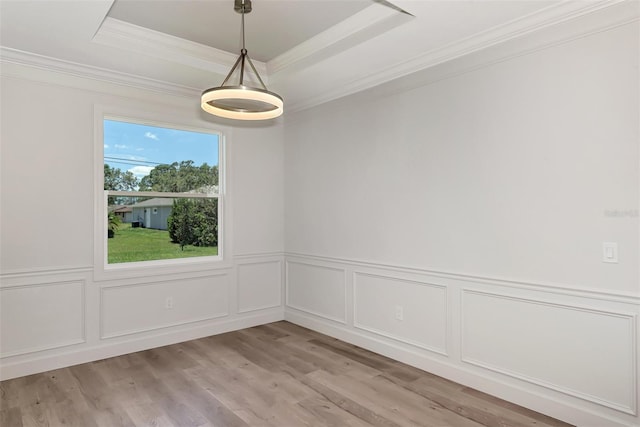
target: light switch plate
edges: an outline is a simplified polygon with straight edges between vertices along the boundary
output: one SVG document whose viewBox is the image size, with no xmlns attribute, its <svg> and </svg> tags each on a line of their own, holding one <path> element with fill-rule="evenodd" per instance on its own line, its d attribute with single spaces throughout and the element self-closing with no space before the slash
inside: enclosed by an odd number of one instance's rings
<svg viewBox="0 0 640 427">
<path fill-rule="evenodd" d="M 606 263 L 618 263 L 618 246 L 616 242 L 603 242 L 603 256 L 602 261 Z"/>
</svg>

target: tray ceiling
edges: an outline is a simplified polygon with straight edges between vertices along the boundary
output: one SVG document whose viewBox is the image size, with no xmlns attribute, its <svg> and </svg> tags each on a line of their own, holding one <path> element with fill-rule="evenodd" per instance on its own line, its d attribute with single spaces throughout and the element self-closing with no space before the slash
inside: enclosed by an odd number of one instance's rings
<svg viewBox="0 0 640 427">
<path fill-rule="evenodd" d="M 493 0 L 395 0 L 392 4 L 384 0 L 253 0 L 253 11 L 246 17 L 247 49 L 270 89 L 285 98 L 285 112 L 303 109 L 401 77 L 547 27 L 561 21 L 613 6 L 639 9 L 636 1 Z M 57 68 L 82 66 L 103 76 L 114 75 L 145 80 L 156 88 L 166 84 L 198 102 L 198 95 L 204 89 L 220 84 L 240 51 L 240 16 L 233 9 L 233 0 L 162 0 L 91 0 L 1 0 L 0 5 L 0 38 L 2 57 L 24 62 L 57 63 Z"/>
<path fill-rule="evenodd" d="M 315 0 L 293 1 L 253 0 L 253 12 L 246 15 L 246 43 L 252 58 L 264 62 L 268 61 L 326 30 L 371 5 L 372 0 L 330 1 Z M 233 10 L 234 1 L 166 1 L 154 2 L 151 7 L 149 1 L 129 0 L 116 0 L 108 13 L 109 17 L 207 46 L 229 52 L 240 52 L 240 30 L 241 16 Z"/>
</svg>

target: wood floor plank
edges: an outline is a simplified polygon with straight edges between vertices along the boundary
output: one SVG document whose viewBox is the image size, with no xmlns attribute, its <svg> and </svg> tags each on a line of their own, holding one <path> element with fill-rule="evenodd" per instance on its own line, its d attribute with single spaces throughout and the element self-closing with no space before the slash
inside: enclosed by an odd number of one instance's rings
<svg viewBox="0 0 640 427">
<path fill-rule="evenodd" d="M 267 386 L 258 382 L 249 380 L 250 376 L 236 368 L 231 369 L 217 368 L 208 368 L 198 371 L 190 371 L 193 378 L 215 396 L 223 396 L 222 403 L 234 412 L 249 425 L 291 425 L 285 414 L 276 413 L 275 409 L 279 403 L 277 395 L 269 391 Z"/>
<path fill-rule="evenodd" d="M 16 407 L 12 407 L 10 408 L 4 408 L 0 409 L 0 426 L 8 426 L 21 427 L 23 426 L 22 419 L 22 412 L 20 408 Z"/>
<path fill-rule="evenodd" d="M 393 420 L 401 426 L 443 426 L 454 425 L 460 427 L 480 427 L 481 425 L 451 412 L 433 402 L 429 401 L 414 393 L 405 391 L 389 382 L 380 381 L 378 376 L 365 382 L 353 381 L 342 376 L 333 376 L 327 373 L 319 371 L 308 375 L 309 377 L 332 389 L 336 392 L 368 408 L 376 408 L 377 413 L 389 420 Z"/>
<path fill-rule="evenodd" d="M 52 409 L 52 411 L 55 416 L 55 420 L 53 420 L 52 424 L 58 423 L 66 426 L 89 427 L 97 427 L 98 425 L 93 417 L 88 411 L 78 410 L 78 406 L 71 400 L 66 401 L 61 403 L 57 403 Z"/>
<path fill-rule="evenodd" d="M 379 374 L 380 371 L 359 362 L 322 346 L 319 346 L 311 341 L 305 341 L 301 342 L 292 342 L 287 345 L 287 349 L 300 355 L 300 357 L 306 357 L 310 361 L 319 369 L 338 375 L 344 374 L 350 372 L 352 377 L 360 376 L 363 378 L 369 378 Z"/>
<path fill-rule="evenodd" d="M 373 357 L 373 354 L 368 354 L 354 346 L 346 345 L 338 340 L 327 337 L 328 338 L 314 338 L 309 342 L 320 347 L 324 347 L 334 353 L 358 362 L 375 370 L 380 371 L 390 368 L 390 365 L 385 360 L 378 357 Z"/>
<path fill-rule="evenodd" d="M 398 378 L 410 381 L 419 378 L 424 372 L 412 367 L 393 360 L 380 355 L 375 354 L 359 347 L 328 337 L 323 337 L 310 340 L 310 342 L 320 347 L 323 347 L 337 354 L 358 362 L 363 365 L 367 366 L 376 371 L 376 374 L 380 372 L 385 372 Z"/>
<path fill-rule="evenodd" d="M 486 402 L 492 403 L 504 410 L 508 410 L 508 414 L 521 414 L 536 421 L 536 425 L 543 425 L 553 427 L 566 427 L 568 424 L 556 419 L 520 406 L 503 400 L 471 388 L 463 387 L 462 392 L 463 394 L 473 396 Z"/>
<path fill-rule="evenodd" d="M 59 426 L 98 427 L 152 426 L 159 427 L 366 427 L 409 427 L 422 426 L 445 427 L 569 427 L 565 423 L 485 394 L 347 343 L 286 322 L 274 323 L 33 375 L 0 382 L 0 425 L 10 427 Z"/>
<path fill-rule="evenodd" d="M 90 408 L 83 396 L 80 390 L 78 381 L 76 379 L 72 374 L 69 369 L 65 368 L 49 372 L 49 377 L 51 381 L 55 383 L 60 391 L 66 399 L 66 401 L 71 402 L 71 406 L 70 410 L 80 413 L 84 413 L 90 410 Z"/>
<path fill-rule="evenodd" d="M 386 418 L 378 413 L 375 406 L 367 407 L 348 397 L 319 382 L 307 377 L 301 380 L 307 385 L 318 393 L 328 401 L 334 404 L 346 412 L 364 421 L 370 425 L 376 427 L 402 427 L 392 420 Z"/>
<path fill-rule="evenodd" d="M 462 393 L 464 387 L 440 379 L 436 381 L 432 378 L 426 379 L 422 378 L 412 382 L 406 382 L 390 377 L 385 377 L 389 380 L 440 405 L 445 408 L 467 418 L 489 427 L 530 427 L 539 425 L 537 420 L 516 412 L 505 412 L 502 406 L 473 396 Z M 450 397 L 455 389 L 455 399 Z"/>
<path fill-rule="evenodd" d="M 157 380 L 151 385 L 145 388 L 145 392 L 156 405 L 161 408 L 176 426 L 193 427 L 198 427 L 207 424 L 207 420 L 200 414 L 190 406 L 190 401 L 182 399 L 166 384 L 162 380 Z"/>
<path fill-rule="evenodd" d="M 301 401 L 298 404 L 307 411 L 314 415 L 315 422 L 314 426 L 332 427 L 336 426 L 355 427 L 368 427 L 372 425 L 352 414 L 324 398 L 320 397 L 312 397 Z"/>
<path fill-rule="evenodd" d="M 22 409 L 22 422 L 25 427 L 45 427 L 54 426 L 57 424 L 55 416 L 52 410 L 48 405 L 38 403 Z"/>
<path fill-rule="evenodd" d="M 172 390 L 181 397 L 182 400 L 187 400 L 192 408 L 214 425 L 224 427 L 245 427 L 249 425 L 236 415 L 213 395 L 206 390 L 198 386 L 187 376 L 178 373 L 167 376 L 163 376 L 162 381 Z"/>
<path fill-rule="evenodd" d="M 239 331 L 239 335 L 243 338 L 245 345 L 244 350 L 248 349 L 252 352 L 256 352 L 257 349 L 259 354 L 268 354 L 278 366 L 285 365 L 299 373 L 304 374 L 316 370 L 317 366 L 310 361 L 295 352 L 290 351 L 290 347 L 281 347 L 273 346 L 273 343 L 266 340 L 262 337 L 247 333 L 246 331 Z"/>
<path fill-rule="evenodd" d="M 123 402 L 123 408 L 133 422 L 138 426 L 172 427 L 176 427 L 175 426 L 168 416 L 158 407 L 153 403 Z"/>
</svg>

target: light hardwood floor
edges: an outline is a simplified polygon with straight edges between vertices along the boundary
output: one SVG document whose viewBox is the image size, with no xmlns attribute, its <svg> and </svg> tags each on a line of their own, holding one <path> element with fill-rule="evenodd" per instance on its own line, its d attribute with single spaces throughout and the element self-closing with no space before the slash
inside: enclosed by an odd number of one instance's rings
<svg viewBox="0 0 640 427">
<path fill-rule="evenodd" d="M 444 427 L 489 426 L 569 426 L 564 423 L 357 347 L 286 322 L 271 324 L 1 382 L 0 425 L 4 427 L 33 426 L 218 426 L 222 427 L 261 426 L 293 427 L 304 426 L 440 426 Z"/>
</svg>

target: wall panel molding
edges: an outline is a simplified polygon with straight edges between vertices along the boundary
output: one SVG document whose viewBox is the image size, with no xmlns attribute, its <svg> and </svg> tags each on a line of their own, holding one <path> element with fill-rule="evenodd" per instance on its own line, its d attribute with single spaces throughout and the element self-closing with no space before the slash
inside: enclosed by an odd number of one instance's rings
<svg viewBox="0 0 640 427">
<path fill-rule="evenodd" d="M 637 316 L 633 313 L 611 311 L 576 305 L 560 304 L 542 300 L 464 288 L 461 294 L 461 360 L 466 363 L 538 385 L 633 415 L 637 415 L 637 346 L 636 333 Z"/>
<path fill-rule="evenodd" d="M 85 343 L 86 339 L 86 297 L 85 292 L 86 284 L 84 280 L 67 280 L 43 282 L 44 278 L 40 277 L 35 283 L 24 283 L 0 288 L 0 312 L 1 346 L 0 359 L 57 349 Z M 4 328 L 17 323 L 25 327 L 18 331 Z M 46 309 L 42 309 L 42 302 L 46 302 Z"/>
<path fill-rule="evenodd" d="M 259 260 L 279 258 L 281 259 L 284 255 L 284 252 L 278 251 L 272 252 L 247 253 L 243 254 L 234 254 L 233 259 L 237 264 L 241 263 L 245 261 L 251 262 Z"/>
<path fill-rule="evenodd" d="M 372 268 L 378 271 L 382 271 L 416 275 L 438 279 L 447 279 L 454 280 L 461 284 L 470 282 L 495 286 L 507 287 L 511 289 L 516 288 L 524 290 L 531 290 L 576 297 L 595 299 L 603 301 L 618 302 L 629 304 L 640 305 L 640 293 L 611 292 L 603 291 L 604 286 L 600 289 L 583 288 L 578 285 L 542 282 L 524 281 L 519 279 L 478 275 L 460 272 L 446 271 L 410 266 L 380 263 L 374 261 L 323 256 L 291 252 L 286 252 L 285 257 L 293 259 L 303 260 L 330 265 L 338 264 L 342 267 Z"/>
<path fill-rule="evenodd" d="M 304 312 L 343 324 L 347 323 L 347 299 L 346 270 L 342 268 L 331 267 L 318 263 L 287 260 L 284 265 L 286 270 L 285 277 L 286 289 L 285 294 L 286 306 Z"/>
<path fill-rule="evenodd" d="M 353 324 L 355 328 L 373 333 L 426 350 L 447 356 L 447 338 L 449 329 L 447 295 L 447 286 L 420 281 L 404 279 L 387 275 L 374 274 L 356 271 L 353 275 Z M 377 286 L 375 295 L 371 295 L 367 306 L 362 301 L 362 314 L 359 306 L 367 287 Z M 396 306 L 401 306 L 403 320 L 396 319 L 394 310 Z M 387 296 L 380 290 L 381 285 L 389 287 L 390 291 Z M 374 318 L 364 319 L 365 316 L 371 317 L 370 311 L 374 314 Z M 404 332 L 408 325 L 412 330 L 408 333 Z M 369 280 L 369 284 L 364 283 Z"/>
<path fill-rule="evenodd" d="M 238 303 L 238 313 L 246 313 L 268 309 L 282 306 L 282 274 L 283 262 L 281 258 L 274 260 L 258 260 L 253 262 L 244 260 L 237 264 L 237 284 L 236 288 Z"/>
<path fill-rule="evenodd" d="M 229 315 L 228 274 L 220 273 L 211 275 L 183 278 L 179 280 L 162 280 L 151 282 L 102 287 L 100 291 L 100 339 L 107 339 L 159 330 L 221 318 Z M 171 308 L 167 307 L 166 298 L 172 298 Z"/>
<path fill-rule="evenodd" d="M 89 266 L 70 266 L 66 267 L 44 268 L 39 268 L 24 270 L 3 270 L 0 274 L 0 288 L 20 286 L 21 283 L 25 283 L 28 286 L 39 283 L 54 283 L 57 281 L 51 281 L 52 277 L 56 277 L 58 280 L 62 280 L 78 278 L 84 279 L 93 272 L 93 267 Z"/>
</svg>

